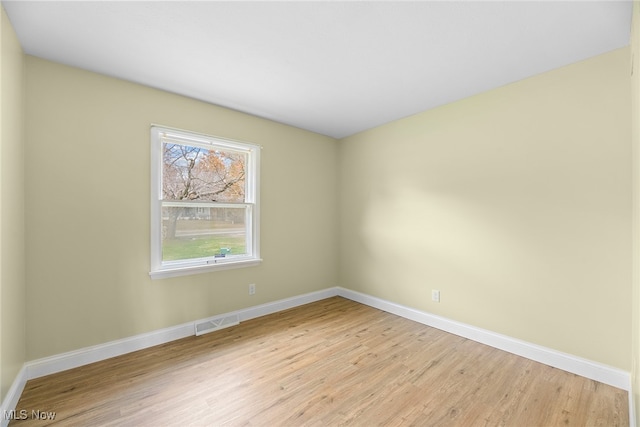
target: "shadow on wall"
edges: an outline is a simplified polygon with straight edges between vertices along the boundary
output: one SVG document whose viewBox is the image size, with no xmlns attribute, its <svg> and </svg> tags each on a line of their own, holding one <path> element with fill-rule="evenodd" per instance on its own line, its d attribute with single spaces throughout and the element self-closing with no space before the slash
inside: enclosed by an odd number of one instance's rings
<svg viewBox="0 0 640 427">
<path fill-rule="evenodd" d="M 564 313 L 563 305 L 573 304 L 574 292 L 564 286 L 567 281 L 575 282 L 585 279 L 585 263 L 597 262 L 598 254 L 575 238 L 581 234 L 582 221 L 573 219 L 560 204 L 541 206 L 533 204 L 526 194 L 495 200 L 470 196 L 461 192 L 443 192 L 401 182 L 388 182 L 371 197 L 363 208 L 360 236 L 365 251 L 359 265 L 361 278 L 385 298 L 457 320 L 516 336 L 521 327 L 530 327 L 531 323 L 550 328 L 558 327 L 546 309 Z M 569 334 L 574 327 L 579 327 L 579 321 L 565 319 L 563 326 Z M 442 291 L 441 304 L 431 302 L 431 289 Z M 582 219 L 590 214 L 581 212 Z"/>
</svg>

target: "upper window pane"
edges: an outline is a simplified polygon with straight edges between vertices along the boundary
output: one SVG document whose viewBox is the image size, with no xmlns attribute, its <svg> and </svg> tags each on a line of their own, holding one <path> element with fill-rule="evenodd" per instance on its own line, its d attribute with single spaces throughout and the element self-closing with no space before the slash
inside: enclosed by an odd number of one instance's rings
<svg viewBox="0 0 640 427">
<path fill-rule="evenodd" d="M 228 150 L 208 149 L 204 147 L 166 141 L 163 145 L 163 165 L 162 178 L 163 200 L 168 201 L 194 200 L 233 203 L 245 203 L 246 186 L 245 179 L 246 175 L 247 153 Z"/>
</svg>

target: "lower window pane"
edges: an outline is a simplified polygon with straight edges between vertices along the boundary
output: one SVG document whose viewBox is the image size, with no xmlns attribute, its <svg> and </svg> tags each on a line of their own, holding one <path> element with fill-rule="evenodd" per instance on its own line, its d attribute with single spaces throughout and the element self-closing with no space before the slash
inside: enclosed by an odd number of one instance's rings
<svg viewBox="0 0 640 427">
<path fill-rule="evenodd" d="M 162 261 L 173 261 L 211 257 L 225 258 L 247 254 L 247 240 L 245 223 L 246 207 L 232 208 L 188 207 L 163 207 L 162 230 Z"/>
</svg>

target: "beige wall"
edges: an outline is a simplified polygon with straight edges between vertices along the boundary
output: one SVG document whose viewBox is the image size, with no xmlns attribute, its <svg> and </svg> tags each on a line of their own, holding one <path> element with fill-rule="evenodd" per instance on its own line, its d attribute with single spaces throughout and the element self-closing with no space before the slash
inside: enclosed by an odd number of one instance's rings
<svg viewBox="0 0 640 427">
<path fill-rule="evenodd" d="M 640 116 L 640 2 L 634 0 L 631 39 L 631 56 L 633 73 L 631 77 L 632 83 L 631 97 L 632 101 L 632 174 L 632 223 L 633 229 L 632 240 L 633 244 L 632 263 L 633 268 L 632 289 L 632 339 L 631 381 L 634 404 L 636 411 L 636 424 L 640 426 L 640 292 Z"/>
<path fill-rule="evenodd" d="M 631 163 L 629 49 L 624 48 L 367 131 L 340 141 L 340 282 L 342 286 L 476 326 L 626 370 L 631 369 Z M 441 290 L 441 303 L 431 302 L 431 289 Z"/>
<path fill-rule="evenodd" d="M 0 29 L 0 188 L 0 357 L 1 399 L 3 399 L 26 359 L 25 316 L 26 301 L 24 230 L 24 194 L 25 190 L 23 177 L 24 163 L 24 127 L 23 104 L 24 93 L 23 64 L 24 56 L 14 31 L 1 4 L 0 7 L 1 20 Z"/>
<path fill-rule="evenodd" d="M 337 143 L 334 139 L 153 89 L 27 56 L 27 122 L 26 207 L 28 272 L 28 360 L 35 359 L 313 291 L 337 285 L 337 211 L 335 207 L 337 184 Z M 261 266 L 152 281 L 149 277 L 150 154 L 149 128 L 152 123 L 262 144 L 261 207 Z M 257 294 L 248 296 L 248 283 L 257 284 Z"/>
</svg>

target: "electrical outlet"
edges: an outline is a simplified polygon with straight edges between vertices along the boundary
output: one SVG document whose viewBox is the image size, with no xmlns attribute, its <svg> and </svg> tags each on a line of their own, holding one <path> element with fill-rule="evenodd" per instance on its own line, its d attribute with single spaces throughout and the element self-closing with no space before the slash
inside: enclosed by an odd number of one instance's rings
<svg viewBox="0 0 640 427">
<path fill-rule="evenodd" d="M 432 290 L 432 301 L 436 302 L 440 302 L 440 291 L 438 290 Z"/>
<path fill-rule="evenodd" d="M 249 295 L 254 295 L 256 292 L 256 285 L 254 284 L 249 284 Z"/>
</svg>

